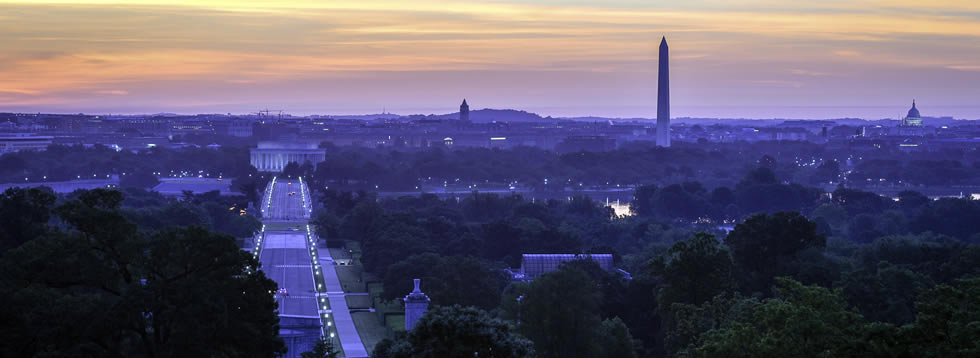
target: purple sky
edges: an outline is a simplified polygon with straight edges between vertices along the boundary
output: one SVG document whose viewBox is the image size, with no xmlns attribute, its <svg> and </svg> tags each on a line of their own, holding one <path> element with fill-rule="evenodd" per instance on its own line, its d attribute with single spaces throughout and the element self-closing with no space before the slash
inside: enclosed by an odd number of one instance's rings
<svg viewBox="0 0 980 358">
<path fill-rule="evenodd" d="M 454 112 L 464 96 L 473 108 L 515 108 L 555 116 L 656 117 L 656 47 L 664 34 L 671 46 L 672 115 L 676 117 L 815 118 L 858 117 L 874 119 L 899 117 L 915 98 L 924 115 L 977 119 L 980 113 L 980 1 L 832 0 L 818 2 L 690 0 L 677 5 L 639 0 L 579 1 L 396 1 L 287 1 L 271 4 L 255 1 L 158 1 L 0 1 L 0 111 L 115 113 L 246 113 L 268 108 L 295 114 L 358 114 L 388 111 L 401 114 Z"/>
</svg>

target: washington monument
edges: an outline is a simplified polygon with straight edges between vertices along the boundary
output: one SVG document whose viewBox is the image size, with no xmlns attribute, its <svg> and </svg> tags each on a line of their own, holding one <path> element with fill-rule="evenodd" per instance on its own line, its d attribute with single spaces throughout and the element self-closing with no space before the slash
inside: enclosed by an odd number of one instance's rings
<svg viewBox="0 0 980 358">
<path fill-rule="evenodd" d="M 656 142 L 657 146 L 666 147 L 670 147 L 670 110 L 669 83 L 668 46 L 664 35 L 659 48 L 658 90 L 657 115 L 657 121 Z"/>
</svg>

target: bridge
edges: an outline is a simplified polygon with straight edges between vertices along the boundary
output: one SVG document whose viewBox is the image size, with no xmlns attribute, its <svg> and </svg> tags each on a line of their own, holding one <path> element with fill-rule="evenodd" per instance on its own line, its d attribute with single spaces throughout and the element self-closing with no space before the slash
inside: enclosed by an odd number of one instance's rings
<svg viewBox="0 0 980 358">
<path fill-rule="evenodd" d="M 312 208 L 309 188 L 301 178 L 296 180 L 273 178 L 263 193 L 260 208 L 263 215 L 263 228 L 256 238 L 253 253 L 262 263 L 261 270 L 278 284 L 279 290 L 275 293 L 280 321 L 280 333 L 289 348 L 285 358 L 299 358 L 302 352 L 309 351 L 321 336 L 330 339 L 346 358 L 369 357 L 355 327 L 328 250 L 317 246 L 318 240 L 309 223 Z"/>
</svg>

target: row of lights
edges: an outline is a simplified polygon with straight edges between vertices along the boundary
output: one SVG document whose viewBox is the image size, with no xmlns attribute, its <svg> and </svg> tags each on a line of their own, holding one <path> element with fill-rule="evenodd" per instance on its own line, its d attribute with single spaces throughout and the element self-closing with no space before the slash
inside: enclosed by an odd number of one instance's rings
<svg viewBox="0 0 980 358">
<path fill-rule="evenodd" d="M 267 186 L 268 197 L 267 201 L 267 205 L 265 209 L 263 209 L 263 216 L 267 216 L 268 209 L 271 209 L 271 203 L 272 195 L 276 181 L 277 181 L 277 177 L 273 177 L 271 182 L 272 183 Z"/>
<path fill-rule="evenodd" d="M 307 197 L 308 191 L 306 190 L 306 186 L 304 185 L 302 177 L 299 177 L 300 186 L 301 190 L 301 195 L 303 203 L 303 207 L 306 212 L 306 214 L 311 214 L 312 212 L 312 208 L 307 206 Z"/>
<path fill-rule="evenodd" d="M 313 262 L 313 270 L 315 275 L 314 282 L 316 282 L 316 278 L 322 276 L 322 269 L 319 263 L 318 256 L 316 249 L 316 245 L 312 235 L 312 232 L 309 224 L 305 225 L 308 242 L 310 246 L 310 252 Z M 321 322 L 325 323 L 326 331 L 329 331 L 329 337 L 334 339 L 335 333 L 328 328 L 332 326 L 332 320 L 329 319 L 330 317 L 329 313 L 324 313 Z M 325 310 L 327 309 L 326 298 L 321 296 L 320 299 L 320 305 L 321 309 Z M 323 284 L 317 283 L 318 292 L 323 289 Z M 301 190 L 303 190 L 302 183 L 302 178 L 300 178 L 301 186 Z M 304 198 L 304 209 L 306 208 L 305 201 L 305 195 Z M 327 335 L 325 331 L 323 335 Z"/>
<path fill-rule="evenodd" d="M 265 228 L 265 224 L 263 224 L 258 239 L 257 239 L 255 248 L 253 251 L 253 258 L 258 258 L 260 249 L 261 247 L 262 240 L 264 237 Z"/>
</svg>

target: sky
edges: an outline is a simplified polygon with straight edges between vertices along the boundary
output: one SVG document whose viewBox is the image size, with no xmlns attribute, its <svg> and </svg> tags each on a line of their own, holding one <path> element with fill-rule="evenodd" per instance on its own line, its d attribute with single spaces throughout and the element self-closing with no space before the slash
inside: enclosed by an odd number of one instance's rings
<svg viewBox="0 0 980 358">
<path fill-rule="evenodd" d="M 266 109 L 294 114 L 453 113 L 464 97 L 472 108 L 512 108 L 555 116 L 656 117 L 657 46 L 664 35 L 670 46 L 672 116 L 677 117 L 765 118 L 896 118 L 905 113 L 914 98 L 923 115 L 980 119 L 980 0 L 832 0 L 812 1 L 758 0 L 638 0 L 568 1 L 292 0 L 268 2 L 246 0 L 0 1 L 0 111 L 79 113 L 248 113 Z"/>
</svg>

